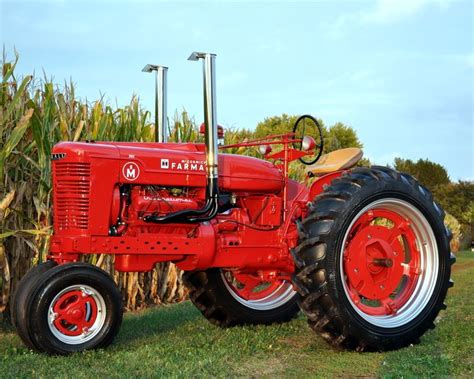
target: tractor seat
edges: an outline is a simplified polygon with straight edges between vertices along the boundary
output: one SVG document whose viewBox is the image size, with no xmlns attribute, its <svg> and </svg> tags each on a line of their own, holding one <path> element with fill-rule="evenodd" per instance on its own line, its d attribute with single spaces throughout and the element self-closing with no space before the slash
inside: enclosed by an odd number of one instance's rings
<svg viewBox="0 0 474 379">
<path fill-rule="evenodd" d="M 322 155 L 318 161 L 314 164 L 309 166 L 306 171 L 309 176 L 317 176 L 329 173 L 340 170 L 349 169 L 356 165 L 363 155 L 362 149 L 356 148 L 346 148 L 338 150 Z"/>
</svg>

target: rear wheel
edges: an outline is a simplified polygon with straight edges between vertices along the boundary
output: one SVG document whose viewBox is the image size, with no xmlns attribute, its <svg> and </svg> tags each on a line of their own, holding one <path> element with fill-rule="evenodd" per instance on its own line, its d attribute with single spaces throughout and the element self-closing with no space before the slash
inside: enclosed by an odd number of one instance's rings
<svg viewBox="0 0 474 379">
<path fill-rule="evenodd" d="M 26 301 L 24 318 L 19 322 L 20 334 L 27 344 L 27 340 L 22 336 L 27 336 L 36 350 L 53 354 L 65 354 L 107 346 L 112 342 L 119 329 L 122 318 L 122 304 L 121 295 L 109 275 L 95 266 L 82 263 L 71 263 L 57 266 L 39 276 L 30 290 Z"/>
<path fill-rule="evenodd" d="M 286 322 L 295 317 L 299 311 L 297 300 L 297 293 L 293 290 L 291 282 L 283 280 L 274 279 L 262 280 L 258 274 L 240 274 L 229 270 L 211 269 L 212 270 L 185 273 L 185 283 L 190 291 L 190 298 L 193 303 L 211 323 L 224 327 L 247 324 L 266 324 Z"/>
<path fill-rule="evenodd" d="M 384 350 L 398 348 L 417 342 L 427 329 L 434 328 L 434 320 L 441 309 L 445 309 L 444 300 L 448 289 L 452 284 L 450 279 L 451 264 L 455 261 L 449 250 L 450 235 L 443 223 L 444 213 L 433 200 L 430 192 L 410 176 L 382 167 L 375 167 L 371 169 L 357 169 L 333 182 L 313 203 L 307 216 L 300 225 L 300 243 L 294 252 L 296 268 L 294 283 L 302 296 L 301 307 L 308 318 L 310 326 L 331 343 L 337 346 L 359 349 Z"/>
</svg>

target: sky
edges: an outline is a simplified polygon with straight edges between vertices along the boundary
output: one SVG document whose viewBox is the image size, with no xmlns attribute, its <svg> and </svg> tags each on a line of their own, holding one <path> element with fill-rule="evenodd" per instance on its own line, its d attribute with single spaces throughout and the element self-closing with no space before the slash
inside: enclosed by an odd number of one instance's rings
<svg viewBox="0 0 474 379">
<path fill-rule="evenodd" d="M 395 157 L 429 159 L 445 166 L 452 180 L 465 179 L 474 180 L 473 161 L 473 102 L 474 72 L 473 33 L 474 1 L 446 0 L 302 1 L 233 1 L 80 1 L 56 0 L 44 1 L 0 0 L 1 39 L 8 55 L 12 58 L 14 49 L 20 53 L 19 74 L 42 74 L 43 70 L 59 84 L 71 78 L 77 86 L 77 94 L 90 102 L 102 96 L 113 105 L 125 106 L 134 94 L 138 95 L 144 107 L 154 112 L 154 77 L 140 71 L 146 63 L 168 65 L 168 116 L 184 108 L 200 123 L 203 118 L 201 64 L 186 61 L 192 50 L 217 53 L 217 113 L 219 123 L 227 127 L 252 129 L 267 117 L 284 113 L 297 115 L 311 114 L 324 120 L 326 126 L 341 122 L 354 128 L 364 145 L 364 155 L 376 164 L 392 163 Z"/>
</svg>

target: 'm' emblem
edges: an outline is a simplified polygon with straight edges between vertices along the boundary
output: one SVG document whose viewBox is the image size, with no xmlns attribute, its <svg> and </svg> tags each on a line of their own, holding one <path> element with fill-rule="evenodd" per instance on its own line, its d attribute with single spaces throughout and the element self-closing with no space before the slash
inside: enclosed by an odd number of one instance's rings
<svg viewBox="0 0 474 379">
<path fill-rule="evenodd" d="M 130 181 L 134 181 L 135 180 L 139 177 L 140 173 L 140 171 L 139 167 L 136 163 L 132 162 L 128 162 L 123 166 L 122 171 L 122 173 L 125 178 Z"/>
</svg>

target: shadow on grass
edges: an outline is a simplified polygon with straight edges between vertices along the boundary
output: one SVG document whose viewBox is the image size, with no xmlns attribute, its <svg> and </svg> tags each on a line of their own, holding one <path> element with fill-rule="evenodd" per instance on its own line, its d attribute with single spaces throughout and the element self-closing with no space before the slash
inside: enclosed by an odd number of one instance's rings
<svg viewBox="0 0 474 379">
<path fill-rule="evenodd" d="M 148 339 L 161 334 L 166 334 L 190 322 L 198 321 L 202 317 L 198 310 L 188 301 L 181 304 L 166 305 L 162 305 L 137 312 L 129 312 L 125 313 L 122 325 L 114 344 L 119 349 L 131 344 L 135 341 Z M 3 315 L 0 315 L 0 333 L 7 334 L 16 332 L 9 319 Z"/>
<path fill-rule="evenodd" d="M 156 335 L 169 333 L 187 323 L 201 319 L 201 315 L 195 307 L 188 301 L 178 305 L 176 304 L 170 306 L 162 305 L 143 311 L 126 313 L 118 336 L 114 344 L 118 347 L 130 344 L 137 340 L 148 339 Z"/>
<path fill-rule="evenodd" d="M 14 328 L 9 319 L 10 318 L 5 315 L 1 315 L 0 313 L 0 333 L 7 333 L 14 332 Z"/>
</svg>

